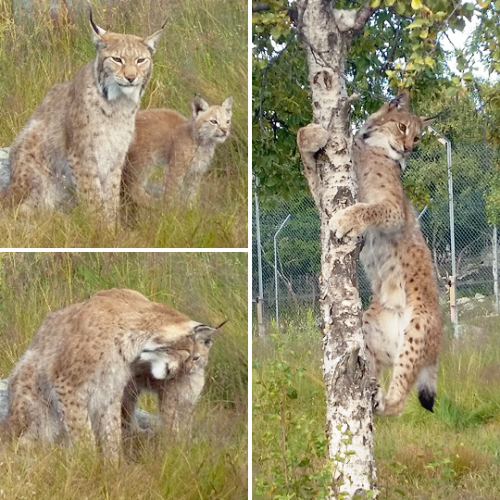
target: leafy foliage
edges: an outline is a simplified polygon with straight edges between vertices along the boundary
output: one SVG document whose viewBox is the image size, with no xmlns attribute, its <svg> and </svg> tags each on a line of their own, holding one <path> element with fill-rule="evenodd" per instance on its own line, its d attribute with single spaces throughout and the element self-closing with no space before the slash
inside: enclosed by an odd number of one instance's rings
<svg viewBox="0 0 500 500">
<path fill-rule="evenodd" d="M 345 75 L 348 91 L 360 95 L 352 110 L 352 120 L 357 124 L 378 108 L 389 95 L 391 87 L 412 86 L 415 110 L 424 109 L 427 116 L 450 108 L 468 92 L 478 101 L 477 86 L 471 74 L 472 56 L 480 47 L 493 72 L 497 71 L 493 63 L 497 58 L 494 21 L 500 2 L 457 3 L 447 0 L 372 0 L 370 4 L 374 13 L 354 40 L 346 62 Z M 269 1 L 269 10 L 253 14 L 252 116 L 254 172 L 259 180 L 259 191 L 263 198 L 278 193 L 288 199 L 305 188 L 306 183 L 301 171 L 300 158 L 295 143 L 297 130 L 311 121 L 311 109 L 307 86 L 307 68 L 303 49 L 296 33 L 296 12 L 293 5 L 283 0 Z M 443 48 L 442 41 L 450 30 L 462 31 L 474 14 L 480 15 L 481 23 L 475 31 L 475 45 L 470 44 L 466 50 L 449 53 Z M 365 2 L 334 1 L 334 9 L 359 9 Z M 452 56 L 457 62 L 458 74 L 453 74 L 447 63 Z"/>
</svg>

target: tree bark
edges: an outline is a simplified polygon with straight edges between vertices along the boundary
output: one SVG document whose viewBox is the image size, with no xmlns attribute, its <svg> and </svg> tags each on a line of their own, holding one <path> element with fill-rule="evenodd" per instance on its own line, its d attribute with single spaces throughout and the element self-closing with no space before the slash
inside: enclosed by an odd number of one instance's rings
<svg viewBox="0 0 500 500">
<path fill-rule="evenodd" d="M 336 463 L 332 480 L 331 498 L 353 498 L 359 494 L 362 499 L 370 490 L 375 497 L 374 483 L 376 475 L 373 454 L 372 388 L 366 362 L 365 347 L 361 326 L 361 303 L 357 287 L 357 261 L 359 246 L 356 240 L 345 238 L 338 241 L 330 231 L 328 222 L 333 212 L 355 203 L 356 187 L 351 174 L 351 137 L 349 115 L 351 99 L 347 96 L 344 72 L 345 62 L 353 35 L 362 28 L 373 11 L 367 4 L 358 11 L 341 11 L 332 9 L 332 3 L 321 0 L 298 0 L 298 28 L 306 49 L 314 123 L 300 130 L 298 134 L 298 142 L 304 165 L 304 171 L 319 212 L 321 224 L 321 276 L 320 281 L 322 314 L 324 323 L 323 342 L 323 366 L 327 403 L 326 430 L 329 440 L 329 457 Z"/>
</svg>

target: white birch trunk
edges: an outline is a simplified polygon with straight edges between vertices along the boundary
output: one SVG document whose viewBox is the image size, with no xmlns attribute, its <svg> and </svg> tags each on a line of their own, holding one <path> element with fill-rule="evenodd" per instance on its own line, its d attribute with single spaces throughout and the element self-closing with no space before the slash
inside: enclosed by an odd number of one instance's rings
<svg viewBox="0 0 500 500">
<path fill-rule="evenodd" d="M 346 238 L 340 242 L 330 232 L 328 222 L 334 212 L 355 202 L 355 186 L 351 174 L 351 136 L 349 118 L 350 103 L 347 95 L 344 74 L 345 62 L 353 34 L 362 27 L 373 11 L 367 5 L 359 11 L 334 11 L 331 3 L 324 0 L 298 0 L 299 19 L 298 27 L 306 49 L 314 122 L 329 132 L 327 144 L 315 155 L 313 150 L 304 151 L 307 129 L 322 132 L 316 125 L 310 125 L 299 131 L 298 140 L 308 181 L 320 215 L 321 225 L 321 305 L 324 324 L 323 349 L 323 368 L 327 401 L 326 431 L 329 439 L 329 457 L 337 463 L 332 480 L 331 498 L 351 498 L 374 490 L 375 470 L 373 451 L 372 389 L 366 363 L 365 346 L 361 328 L 361 303 L 356 284 L 358 249 L 355 241 L 350 241 Z"/>
</svg>

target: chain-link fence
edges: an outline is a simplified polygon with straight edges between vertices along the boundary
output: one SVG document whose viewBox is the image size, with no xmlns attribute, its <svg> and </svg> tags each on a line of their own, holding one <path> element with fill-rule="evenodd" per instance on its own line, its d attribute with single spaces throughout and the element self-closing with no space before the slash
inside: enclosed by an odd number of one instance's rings
<svg viewBox="0 0 500 500">
<path fill-rule="evenodd" d="M 447 158 L 447 149 L 443 147 L 416 151 L 407 159 L 408 167 L 403 176 L 405 187 L 411 198 L 422 208 L 418 210 L 423 233 L 430 248 L 440 290 L 445 296 L 450 277 L 455 268 L 457 297 L 491 296 L 498 305 L 498 264 L 496 236 L 496 229 L 488 224 L 485 211 L 488 188 L 497 158 L 494 150 L 483 143 L 466 146 L 452 146 L 451 158 Z M 255 218 L 256 199 L 254 195 L 252 255 L 253 259 L 253 298 L 255 303 L 259 296 L 259 268 L 257 258 L 257 225 L 260 225 L 264 322 L 275 320 L 278 310 L 281 319 L 304 306 L 315 311 L 319 310 L 319 291 L 318 278 L 320 271 L 319 217 L 313 199 L 309 193 L 303 193 L 290 200 L 276 199 L 260 204 L 260 221 Z M 370 292 L 369 284 L 360 269 L 358 286 L 364 303 L 369 300 Z M 453 191 L 452 231 L 450 231 L 450 207 L 449 190 L 451 186 Z M 452 171 L 452 186 L 449 181 L 448 170 Z M 451 236 L 454 232 L 454 244 Z"/>
</svg>

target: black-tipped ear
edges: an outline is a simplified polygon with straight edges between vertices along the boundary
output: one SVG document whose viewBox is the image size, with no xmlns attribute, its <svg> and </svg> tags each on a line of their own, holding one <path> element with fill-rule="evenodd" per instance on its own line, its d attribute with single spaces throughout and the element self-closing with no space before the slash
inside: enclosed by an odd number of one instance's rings
<svg viewBox="0 0 500 500">
<path fill-rule="evenodd" d="M 93 15 L 91 6 L 88 3 L 89 9 L 89 20 L 91 25 L 92 31 L 92 38 L 93 42 L 97 49 L 98 48 L 103 48 L 104 44 L 102 37 L 106 32 L 105 30 L 96 25 L 94 21 L 93 20 Z"/>
<path fill-rule="evenodd" d="M 232 96 L 230 96 L 224 100 L 221 105 L 221 107 L 225 109 L 228 114 L 231 114 L 232 110 L 233 99 Z"/>
<path fill-rule="evenodd" d="M 191 116 L 192 118 L 196 118 L 199 114 L 207 110 L 209 107 L 208 103 L 198 96 L 196 96 L 192 102 L 191 105 Z"/>
<path fill-rule="evenodd" d="M 424 117 L 421 116 L 420 119 L 423 127 L 427 126 L 434 122 L 438 117 L 437 116 L 428 118 Z"/>
<path fill-rule="evenodd" d="M 156 52 L 157 46 L 160 39 L 163 33 L 163 30 L 165 26 L 167 21 L 165 21 L 165 22 L 161 28 L 161 29 L 144 39 L 144 43 L 146 44 L 152 55 Z"/>
<path fill-rule="evenodd" d="M 398 110 L 405 111 L 410 111 L 410 95 L 408 91 L 400 91 L 395 99 L 391 100 L 389 104 L 389 109 L 393 109 L 397 108 Z"/>
</svg>

